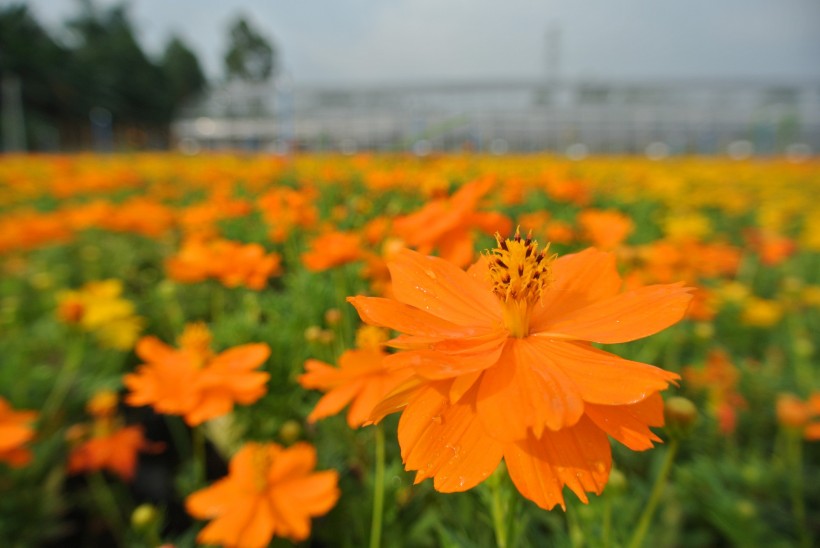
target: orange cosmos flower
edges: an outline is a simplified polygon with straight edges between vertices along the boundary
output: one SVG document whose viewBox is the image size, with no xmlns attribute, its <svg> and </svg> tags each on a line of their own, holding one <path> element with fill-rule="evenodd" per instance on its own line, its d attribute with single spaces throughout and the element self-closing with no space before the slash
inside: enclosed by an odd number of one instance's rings
<svg viewBox="0 0 820 548">
<path fill-rule="evenodd" d="M 652 366 L 627 360 L 594 348 L 589 342 L 622 343 L 653 334 L 682 319 L 690 299 L 689 289 L 679 284 L 650 286 L 622 293 L 613 255 L 592 249 L 555 259 L 517 234 L 513 240 L 498 239 L 498 246 L 465 272 L 444 260 L 404 250 L 389 263 L 395 300 L 360 296 L 348 298 L 366 323 L 395 329 L 403 334 L 388 343 L 404 351 L 385 357 L 387 367 L 412 367 L 416 376 L 378 405 L 371 417 L 377 421 L 390 412 L 402 410 L 398 432 L 405 468 L 417 471 L 416 482 L 432 476 L 436 490 L 447 492 L 467 490 L 486 479 L 504 457 L 509 473 L 519 492 L 545 509 L 564 504 L 562 489 L 566 485 L 584 502 L 587 492 L 602 492 L 612 463 L 608 435 L 634 450 L 649 449 L 657 438 L 648 427 L 663 425 L 662 401 L 658 393 L 680 377 Z"/>
<path fill-rule="evenodd" d="M 211 419 L 229 413 L 235 403 L 246 405 L 252 404 L 265 394 L 269 373 L 255 371 L 269 357 L 270 349 L 265 343 L 259 343 L 242 345 L 214 355 L 210 347 L 210 334 L 204 324 L 189 324 L 180 338 L 180 349 L 172 348 L 154 337 L 142 337 L 137 344 L 135 353 L 146 362 L 140 365 L 135 373 L 125 375 L 124 383 L 130 392 L 126 397 L 126 403 L 133 406 L 151 405 L 158 413 L 182 415 L 190 426 L 194 426 Z"/>
<path fill-rule="evenodd" d="M 337 471 L 312 472 L 316 465 L 316 450 L 308 443 L 298 443 L 287 449 L 273 443 L 248 443 L 230 461 L 228 476 L 203 489 L 191 494 L 186 500 L 186 508 L 189 514 L 198 519 L 213 519 L 197 536 L 198 543 L 247 548 L 267 547 L 274 535 L 297 541 L 306 539 L 310 533 L 310 518 L 326 514 L 335 504 L 339 497 Z"/>
<path fill-rule="evenodd" d="M 31 425 L 37 418 L 37 413 L 33 411 L 15 411 L 4 398 L 0 396 L 0 462 L 4 462 L 14 467 L 22 467 L 32 460 L 32 452 L 25 446 L 34 439 L 35 433 Z"/>
<path fill-rule="evenodd" d="M 317 389 L 327 392 L 319 401 L 308 417 L 309 423 L 333 415 L 352 402 L 347 418 L 350 428 L 357 428 L 366 421 L 374 407 L 393 389 L 413 375 L 411 368 L 387 369 L 384 364 L 384 358 L 388 355 L 381 346 L 388 338 L 385 329 L 366 325 L 357 332 L 357 343 L 358 349 L 345 351 L 340 357 L 338 368 L 314 359 L 307 360 L 305 364 L 306 373 L 299 376 L 299 382 L 304 389 Z"/>
<path fill-rule="evenodd" d="M 306 268 L 314 273 L 359 260 L 363 255 L 361 244 L 361 237 L 356 233 L 337 231 L 331 231 L 318 236 L 311 242 L 309 251 L 302 254 L 302 260 Z"/>
<path fill-rule="evenodd" d="M 105 470 L 117 475 L 125 481 L 131 481 L 134 477 L 139 451 L 156 451 L 162 448 L 162 444 L 152 443 L 145 439 L 142 428 L 138 426 L 124 426 L 121 419 L 117 416 L 117 396 L 114 392 L 102 391 L 94 396 L 87 406 L 87 411 L 95 418 L 90 431 L 83 427 L 74 429 L 72 433 L 79 437 L 71 441 L 78 443 L 71 451 L 68 461 L 68 472 L 73 473 Z M 87 435 L 87 439 L 80 441 Z"/>
</svg>

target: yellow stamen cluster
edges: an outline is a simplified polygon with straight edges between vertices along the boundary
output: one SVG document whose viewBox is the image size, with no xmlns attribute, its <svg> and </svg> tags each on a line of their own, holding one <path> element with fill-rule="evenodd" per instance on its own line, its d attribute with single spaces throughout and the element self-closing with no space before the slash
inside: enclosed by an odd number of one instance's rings
<svg viewBox="0 0 820 548">
<path fill-rule="evenodd" d="M 487 257 L 494 292 L 504 304 L 504 321 L 513 336 L 522 337 L 527 335 L 532 305 L 541 301 L 543 292 L 551 280 L 551 265 L 555 257 L 547 255 L 549 245 L 539 252 L 537 243 L 529 234 L 526 238 L 522 237 L 518 229 L 512 239 L 503 239 L 496 233 L 498 247 L 489 251 Z"/>
</svg>

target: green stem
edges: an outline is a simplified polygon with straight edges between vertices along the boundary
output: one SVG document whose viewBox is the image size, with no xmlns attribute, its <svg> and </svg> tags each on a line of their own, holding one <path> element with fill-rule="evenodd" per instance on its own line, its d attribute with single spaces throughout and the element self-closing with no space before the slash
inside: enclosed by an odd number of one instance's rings
<svg viewBox="0 0 820 548">
<path fill-rule="evenodd" d="M 603 548 L 609 548 L 611 545 L 612 517 L 612 498 L 611 494 L 604 494 L 604 509 L 602 529 L 602 544 Z"/>
<path fill-rule="evenodd" d="M 791 490 L 792 507 L 795 523 L 795 527 L 798 532 L 800 540 L 800 546 L 807 548 L 812 545 L 811 536 L 806 525 L 806 517 L 805 498 L 803 492 L 803 476 L 802 440 L 800 430 L 792 429 L 787 433 L 789 467 L 791 470 Z"/>
<path fill-rule="evenodd" d="M 85 346 L 85 337 L 77 332 L 72 332 L 71 341 L 62 367 L 58 373 L 54 385 L 42 408 L 41 419 L 44 426 L 44 432 L 49 432 L 56 414 L 63 405 L 76 379 L 76 375 L 83 358 Z"/>
<path fill-rule="evenodd" d="M 198 485 L 203 485 L 206 481 L 207 477 L 206 462 L 206 443 L 203 425 L 199 425 L 192 428 L 192 441 L 194 465 L 195 476 L 195 480 Z"/>
<path fill-rule="evenodd" d="M 124 521 L 119 513 L 118 503 L 115 497 L 101 473 L 97 472 L 87 475 L 92 496 L 96 505 L 102 516 L 107 523 L 108 527 L 118 546 L 124 546 L 122 536 L 125 529 Z"/>
<path fill-rule="evenodd" d="M 369 548 L 378 548 L 381 543 L 381 537 L 383 518 L 384 494 L 385 460 L 385 444 L 383 426 L 380 424 L 376 426 L 376 452 L 375 473 L 373 489 L 373 505 Z"/>
<path fill-rule="evenodd" d="M 497 471 L 487 480 L 491 491 L 491 509 L 496 541 L 498 548 L 506 548 L 507 544 L 508 536 L 506 514 L 506 509 L 502 497 L 502 492 L 501 477 Z"/>
<path fill-rule="evenodd" d="M 666 485 L 679 445 L 678 440 L 673 438 L 670 442 L 660 471 L 655 481 L 648 501 L 640 518 L 637 526 L 628 545 L 629 548 L 638 548 L 642 545 L 647 532 L 648 528 Z"/>
</svg>

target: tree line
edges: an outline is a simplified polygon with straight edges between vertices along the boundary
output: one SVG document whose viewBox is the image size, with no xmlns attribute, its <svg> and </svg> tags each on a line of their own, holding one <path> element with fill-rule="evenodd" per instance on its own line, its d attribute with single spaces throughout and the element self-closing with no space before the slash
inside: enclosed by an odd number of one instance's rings
<svg viewBox="0 0 820 548">
<path fill-rule="evenodd" d="M 143 50 L 124 4 L 100 10 L 87 0 L 80 3 L 79 13 L 65 23 L 65 33 L 56 38 L 43 27 L 24 4 L 0 8 L 0 105 L 3 115 L 0 120 L 5 149 L 45 150 L 83 148 L 104 141 L 122 146 L 159 148 L 167 145 L 169 124 L 182 105 L 207 89 L 208 81 L 197 56 L 179 36 L 171 36 L 159 58 L 153 58 Z M 274 46 L 240 17 L 230 27 L 229 46 L 225 56 L 225 77 L 256 81 L 266 80 L 277 72 Z M 16 131 L 18 135 L 16 146 L 8 146 Z"/>
</svg>

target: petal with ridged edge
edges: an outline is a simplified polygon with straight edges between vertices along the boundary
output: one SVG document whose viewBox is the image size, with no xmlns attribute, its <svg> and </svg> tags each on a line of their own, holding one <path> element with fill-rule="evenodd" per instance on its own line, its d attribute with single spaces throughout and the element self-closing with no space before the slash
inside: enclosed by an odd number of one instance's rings
<svg viewBox="0 0 820 548">
<path fill-rule="evenodd" d="M 430 381 L 417 376 L 414 376 L 401 383 L 383 398 L 371 411 L 368 420 L 365 424 L 377 424 L 387 415 L 403 410 L 415 396 L 417 392 L 424 388 Z"/>
<path fill-rule="evenodd" d="M 632 450 L 637 451 L 647 450 L 653 447 L 653 443 L 662 441 L 650 430 L 650 426 L 655 427 L 664 426 L 663 400 L 658 392 L 642 401 L 635 404 L 610 406 L 591 404 L 585 405 L 585 413 L 595 424 L 613 438 Z"/>
<path fill-rule="evenodd" d="M 479 382 L 477 401 L 478 414 L 487 431 L 499 440 L 512 441 L 525 439 L 530 431 L 538 438 L 545 429 L 558 430 L 575 424 L 583 413 L 583 403 L 580 392 L 571 379 L 561 369 L 551 364 L 550 355 L 540 351 L 540 347 L 525 339 L 513 339 L 508 342 L 498 363 L 485 371 Z"/>
<path fill-rule="evenodd" d="M 533 346 L 537 346 L 542 354 L 550 357 L 550 361 L 556 365 L 565 375 L 571 379 L 585 402 L 609 405 L 618 405 L 631 404 L 643 400 L 652 394 L 666 389 L 670 383 L 674 383 L 680 379 L 679 375 L 648 364 L 627 360 L 610 353 L 594 348 L 589 343 L 554 341 L 531 336 L 528 340 Z"/>
<path fill-rule="evenodd" d="M 486 332 L 486 329 L 460 326 L 429 313 L 391 299 L 372 297 L 357 296 L 346 298 L 356 309 L 363 321 L 367 324 L 390 328 L 405 334 L 436 339 L 467 337 Z"/>
<path fill-rule="evenodd" d="M 420 376 L 430 379 L 441 379 L 450 378 L 483 370 L 491 367 L 498 362 L 501 355 L 506 341 L 506 337 L 500 337 L 487 343 L 483 343 L 474 348 L 467 347 L 463 350 L 451 352 L 442 352 L 435 350 L 410 350 L 390 355 L 384 359 L 385 366 L 393 369 L 406 367 L 411 368 Z"/>
<path fill-rule="evenodd" d="M 539 440 L 531 435 L 524 440 L 504 445 L 504 457 L 510 477 L 520 493 L 548 511 L 557 505 L 566 508 L 562 490 L 566 485 L 584 502 L 588 502 L 586 492 L 600 494 L 606 485 L 611 467 L 611 449 L 607 435 L 585 416 L 576 425 L 555 432 L 547 431 Z"/>
<path fill-rule="evenodd" d="M 501 306 L 499 300 L 472 276 L 446 260 L 437 257 L 425 256 L 407 249 L 398 252 L 395 259 L 387 263 L 391 274 L 393 293 L 398 300 L 457 325 L 491 328 L 498 325 L 501 317 Z"/>
<path fill-rule="evenodd" d="M 626 292 L 607 299 L 596 302 L 567 314 L 556 315 L 553 321 L 542 322 L 539 331 L 573 339 L 609 344 L 626 342 L 642 338 L 656 333 L 674 324 L 683 318 L 692 298 L 691 289 L 680 284 L 649 286 Z"/>
<path fill-rule="evenodd" d="M 544 325 L 553 321 L 556 316 L 563 318 L 564 315 L 593 303 L 616 295 L 623 284 L 616 268 L 614 254 L 590 248 L 581 252 L 562 256 L 556 259 L 552 266 L 553 281 L 544 292 L 541 303 L 534 307 L 530 323 L 531 332 L 544 331 Z"/>
<path fill-rule="evenodd" d="M 484 480 L 496 469 L 502 457 L 502 444 L 487 435 L 476 416 L 474 408 L 475 389 L 471 390 L 458 404 L 450 404 L 447 392 L 447 383 L 437 383 L 421 390 L 405 409 L 399 421 L 398 436 L 405 468 L 417 471 L 415 483 L 433 476 L 435 489 L 441 492 L 456 492 L 468 490 Z"/>
</svg>

